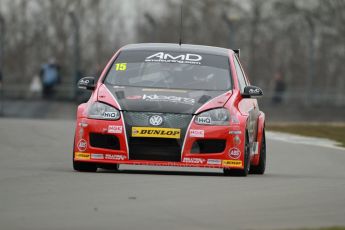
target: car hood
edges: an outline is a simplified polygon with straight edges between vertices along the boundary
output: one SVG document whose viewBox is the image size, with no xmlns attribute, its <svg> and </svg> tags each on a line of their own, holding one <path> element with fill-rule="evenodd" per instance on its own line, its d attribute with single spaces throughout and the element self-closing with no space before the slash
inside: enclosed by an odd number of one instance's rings
<svg viewBox="0 0 345 230">
<path fill-rule="evenodd" d="M 232 94 L 228 91 L 219 91 L 197 90 L 174 89 L 158 88 L 146 88 L 122 86 L 104 85 L 107 90 L 112 96 L 120 110 L 127 111 L 157 112 L 160 113 L 175 113 L 194 114 L 201 111 L 201 108 L 209 109 L 207 107 L 222 107 Z"/>
</svg>

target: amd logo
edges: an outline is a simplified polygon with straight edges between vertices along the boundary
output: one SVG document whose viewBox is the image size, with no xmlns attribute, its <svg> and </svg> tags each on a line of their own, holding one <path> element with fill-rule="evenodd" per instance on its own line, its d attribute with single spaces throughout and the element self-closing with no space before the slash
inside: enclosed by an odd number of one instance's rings
<svg viewBox="0 0 345 230">
<path fill-rule="evenodd" d="M 197 54 L 191 54 L 189 53 L 185 54 L 181 54 L 176 56 L 170 55 L 172 54 L 162 52 L 158 52 L 158 53 L 152 55 L 148 57 L 147 57 L 145 61 L 150 62 L 166 62 L 186 64 L 201 64 L 200 61 L 202 60 L 202 56 Z"/>
</svg>

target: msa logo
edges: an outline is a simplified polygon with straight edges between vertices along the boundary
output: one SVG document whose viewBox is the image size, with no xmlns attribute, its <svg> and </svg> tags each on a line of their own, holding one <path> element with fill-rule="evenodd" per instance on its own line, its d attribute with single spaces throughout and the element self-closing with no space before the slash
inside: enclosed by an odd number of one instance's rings
<svg viewBox="0 0 345 230">
<path fill-rule="evenodd" d="M 209 117 L 197 117 L 196 120 L 197 123 L 202 124 L 211 124 L 211 118 Z"/>
<path fill-rule="evenodd" d="M 168 53 L 160 52 L 157 53 L 150 56 L 145 59 L 146 62 L 164 62 L 171 63 L 190 64 L 201 64 L 200 61 L 202 60 L 202 56 L 201 56 L 197 54 L 189 54 L 191 53 L 176 55 L 178 56 L 174 56 Z"/>
</svg>

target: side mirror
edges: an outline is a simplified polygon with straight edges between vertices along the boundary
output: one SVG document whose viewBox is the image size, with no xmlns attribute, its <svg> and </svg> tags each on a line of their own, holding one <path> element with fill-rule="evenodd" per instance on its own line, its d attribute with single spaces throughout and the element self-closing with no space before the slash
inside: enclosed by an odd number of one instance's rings
<svg viewBox="0 0 345 230">
<path fill-rule="evenodd" d="M 244 93 L 243 91 L 242 95 L 244 98 L 259 97 L 263 96 L 263 92 L 259 87 L 253 86 L 246 86 L 244 89 Z"/>
<path fill-rule="evenodd" d="M 82 89 L 93 90 L 95 89 L 95 78 L 93 77 L 84 77 L 79 80 L 77 86 L 78 84 L 78 88 Z"/>
</svg>

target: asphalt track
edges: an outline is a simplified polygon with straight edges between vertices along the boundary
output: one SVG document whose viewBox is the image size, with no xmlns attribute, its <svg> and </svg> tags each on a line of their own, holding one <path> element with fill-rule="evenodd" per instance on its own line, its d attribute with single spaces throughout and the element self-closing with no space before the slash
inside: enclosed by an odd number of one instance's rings
<svg viewBox="0 0 345 230">
<path fill-rule="evenodd" d="M 95 173 L 80 173 L 72 171 L 71 158 L 71 151 L 74 121 L 0 119 L 0 229 L 30 229 L 34 230 L 61 229 L 97 229 L 152 230 L 175 229 L 181 230 L 208 229 L 280 229 L 345 225 L 345 150 L 297 144 L 268 139 L 268 171 L 264 176 L 251 175 L 246 178 L 224 177 L 219 170 L 180 168 L 162 168 L 131 166 L 120 166 L 121 172 L 102 171 Z"/>
</svg>

